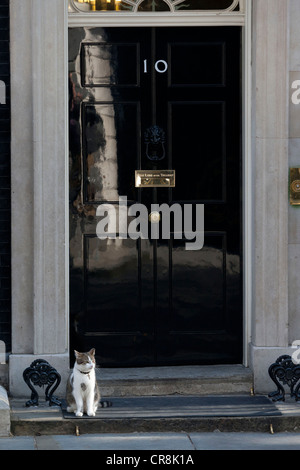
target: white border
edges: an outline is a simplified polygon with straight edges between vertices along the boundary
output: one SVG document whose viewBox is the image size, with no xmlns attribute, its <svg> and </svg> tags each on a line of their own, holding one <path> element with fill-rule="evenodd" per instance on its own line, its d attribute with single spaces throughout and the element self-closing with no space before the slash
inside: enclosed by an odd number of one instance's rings
<svg viewBox="0 0 300 470">
<path fill-rule="evenodd" d="M 225 12 L 221 14 L 200 11 L 184 12 L 179 11 L 173 12 L 149 12 L 145 13 L 141 12 L 102 12 L 82 13 L 68 12 L 68 27 L 95 27 L 99 26 L 114 27 L 136 27 L 167 26 L 243 26 L 242 51 L 242 76 L 243 82 L 242 87 L 243 143 L 242 153 L 243 161 L 243 265 L 243 297 L 244 301 L 243 312 L 243 322 L 244 326 L 243 337 L 243 365 L 248 368 L 249 362 L 249 346 L 251 339 L 252 286 L 252 160 L 251 156 L 252 150 L 251 142 L 252 84 L 251 60 L 252 28 L 252 0 L 242 1 L 241 6 L 242 12 Z M 66 240 L 66 247 L 67 265 L 69 260 L 69 239 Z M 68 206 L 66 220 L 69 221 Z M 65 119 L 68 123 L 68 109 Z M 66 233 L 70 230 L 66 227 Z M 69 288 L 66 295 L 69 296 Z M 68 132 L 65 137 L 68 139 Z"/>
</svg>

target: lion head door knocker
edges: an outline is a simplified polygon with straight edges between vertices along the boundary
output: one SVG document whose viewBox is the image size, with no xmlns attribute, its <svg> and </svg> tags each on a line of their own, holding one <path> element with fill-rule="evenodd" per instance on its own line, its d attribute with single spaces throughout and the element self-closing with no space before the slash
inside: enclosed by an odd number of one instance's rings
<svg viewBox="0 0 300 470">
<path fill-rule="evenodd" d="M 148 128 L 145 132 L 144 136 L 146 147 L 146 154 L 148 159 L 152 161 L 159 161 L 165 158 L 165 133 L 163 129 L 156 125 Z"/>
</svg>

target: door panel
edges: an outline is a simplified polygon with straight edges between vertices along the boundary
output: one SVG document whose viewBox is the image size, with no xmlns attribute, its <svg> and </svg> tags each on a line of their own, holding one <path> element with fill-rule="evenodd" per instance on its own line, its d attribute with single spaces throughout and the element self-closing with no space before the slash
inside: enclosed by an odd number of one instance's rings
<svg viewBox="0 0 300 470">
<path fill-rule="evenodd" d="M 240 83 L 240 28 L 209 28 L 78 28 L 70 30 L 70 279 L 71 347 L 83 350 L 96 346 L 98 363 L 104 366 L 134 366 L 184 364 L 215 364 L 241 362 L 242 345 L 242 263 L 241 232 Z M 172 224 L 169 239 L 129 239 L 124 234 L 124 227 L 119 226 L 119 214 L 137 202 L 143 203 L 150 213 L 152 204 L 180 204 L 183 213 L 187 202 L 195 210 L 197 204 L 205 204 L 205 230 L 204 247 L 197 251 L 187 251 L 184 233 L 174 233 Z M 136 170 L 176 169 L 176 188 L 135 188 L 134 174 Z M 111 204 L 116 210 L 117 238 L 98 239 L 96 232 L 97 224 L 101 219 L 96 212 L 100 204 Z M 164 137 L 159 145 L 149 144 L 146 135 L 151 126 L 159 126 Z M 120 204 L 119 197 L 126 197 L 128 202 Z M 134 220 L 127 216 L 127 224 Z"/>
<path fill-rule="evenodd" d="M 225 134 L 224 130 L 226 125 L 225 102 L 178 102 L 168 104 L 172 118 L 172 164 L 177 174 L 177 184 L 173 191 L 174 200 L 189 201 L 216 201 L 221 202 L 226 199 L 226 161 Z M 201 122 L 201 134 L 199 127 Z M 214 138 L 217 134 L 218 139 Z"/>
<path fill-rule="evenodd" d="M 209 86 L 225 86 L 225 80 L 226 76 L 225 69 L 225 42 L 215 43 L 191 43 L 177 43 L 173 42 L 169 43 L 168 54 L 169 59 L 168 62 L 170 67 L 169 76 L 169 86 L 190 86 L 196 87 Z M 214 59 L 212 62 L 212 56 Z"/>
<path fill-rule="evenodd" d="M 139 86 L 139 78 L 140 76 L 138 64 L 138 43 L 132 44 L 116 43 L 112 44 L 94 43 L 89 44 L 83 44 L 82 51 L 82 87 L 109 86 Z"/>
<path fill-rule="evenodd" d="M 84 157 L 83 164 L 83 194 L 85 203 L 100 203 L 106 201 L 118 201 L 119 195 L 125 195 L 130 199 L 135 199 L 135 193 L 132 184 L 132 176 L 136 168 L 139 151 L 139 131 L 140 109 L 139 102 L 104 102 L 91 105 L 84 103 L 82 107 L 83 133 L 83 153 Z"/>
</svg>

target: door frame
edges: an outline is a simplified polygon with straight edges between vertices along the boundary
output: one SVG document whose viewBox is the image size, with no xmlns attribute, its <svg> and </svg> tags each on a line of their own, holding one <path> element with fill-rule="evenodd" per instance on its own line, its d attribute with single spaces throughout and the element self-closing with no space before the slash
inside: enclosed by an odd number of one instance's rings
<svg viewBox="0 0 300 470">
<path fill-rule="evenodd" d="M 94 27 L 98 26 L 109 27 L 153 27 L 162 26 L 166 27 L 211 26 L 242 26 L 242 31 L 242 140 L 242 193 L 243 197 L 242 214 L 243 221 L 242 225 L 243 237 L 243 363 L 244 367 L 249 367 L 249 354 L 248 347 L 251 341 L 252 288 L 252 260 L 253 242 L 252 238 L 253 228 L 252 205 L 252 146 L 251 141 L 252 127 L 251 123 L 252 109 L 252 77 L 251 56 L 252 34 L 252 0 L 247 0 L 244 4 L 244 12 L 238 14 L 230 12 L 221 15 L 205 12 L 176 12 L 176 16 L 170 12 L 125 13 L 119 12 L 101 13 L 103 12 L 83 13 L 68 11 L 68 27 L 65 32 L 65 43 L 68 49 L 68 28 L 77 27 Z M 68 272 L 69 254 L 69 240 L 66 236 L 66 268 Z M 68 164 L 68 133 L 66 133 L 66 164 Z M 69 305 L 69 288 L 66 293 L 68 297 L 66 304 Z M 68 122 L 68 110 L 66 106 L 66 122 Z M 68 215 L 69 207 L 65 207 Z"/>
<path fill-rule="evenodd" d="M 51 4 L 37 0 L 14 0 L 10 5 L 11 116 L 11 133 L 12 237 L 12 350 L 9 359 L 9 387 L 11 395 L 22 397 L 28 393 L 28 388 L 22 378 L 22 371 L 35 359 L 42 358 L 62 372 L 62 388 L 69 373 L 68 248 L 68 91 L 68 57 L 68 0 L 51 0 Z M 289 233 L 288 186 L 287 182 L 289 129 L 288 123 L 289 57 L 289 36 L 290 2 L 278 0 L 243 0 L 246 7 L 243 49 L 243 87 L 244 123 L 243 148 L 244 170 L 244 326 L 244 364 L 250 367 L 254 375 L 254 385 L 257 393 L 268 393 L 270 385 L 266 370 L 279 354 L 289 354 L 295 332 L 289 322 Z M 178 21 L 181 16 L 171 12 L 169 16 Z M 117 12 L 115 18 L 122 22 L 122 12 Z M 225 25 L 227 16 L 222 13 L 220 17 Z M 194 13 L 191 22 L 198 20 L 198 14 Z M 205 26 L 204 14 L 199 24 Z M 156 20 L 165 17 L 157 12 Z M 130 12 L 126 18 L 135 19 Z M 264 41 L 267 34 L 272 40 Z M 143 16 L 136 15 L 137 22 Z M 251 146 L 251 126 L 253 134 Z"/>
</svg>

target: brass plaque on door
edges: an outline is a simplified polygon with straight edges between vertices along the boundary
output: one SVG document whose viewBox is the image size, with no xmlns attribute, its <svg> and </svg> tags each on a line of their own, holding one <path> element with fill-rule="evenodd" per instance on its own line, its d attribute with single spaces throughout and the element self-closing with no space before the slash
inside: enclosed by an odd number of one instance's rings
<svg viewBox="0 0 300 470">
<path fill-rule="evenodd" d="M 290 204 L 293 205 L 300 205 L 300 168 L 290 168 Z"/>
<path fill-rule="evenodd" d="M 175 170 L 135 170 L 135 187 L 139 188 L 154 187 L 175 187 Z"/>
</svg>

